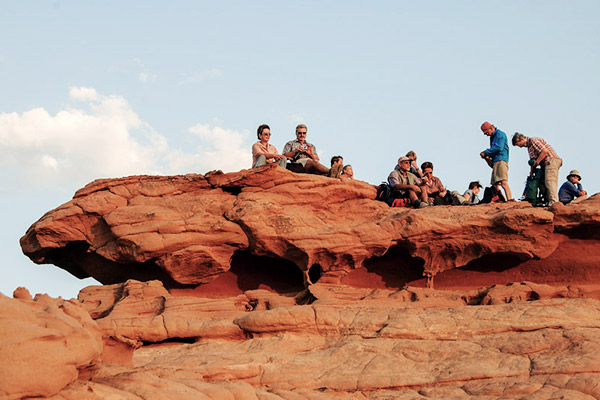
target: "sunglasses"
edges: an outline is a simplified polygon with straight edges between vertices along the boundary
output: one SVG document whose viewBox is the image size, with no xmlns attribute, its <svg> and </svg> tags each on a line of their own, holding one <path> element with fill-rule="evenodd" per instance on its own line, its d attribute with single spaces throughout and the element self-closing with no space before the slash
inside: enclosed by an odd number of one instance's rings
<svg viewBox="0 0 600 400">
<path fill-rule="evenodd" d="M 308 133 L 306 132 L 296 132 L 297 135 L 305 135 Z"/>
</svg>

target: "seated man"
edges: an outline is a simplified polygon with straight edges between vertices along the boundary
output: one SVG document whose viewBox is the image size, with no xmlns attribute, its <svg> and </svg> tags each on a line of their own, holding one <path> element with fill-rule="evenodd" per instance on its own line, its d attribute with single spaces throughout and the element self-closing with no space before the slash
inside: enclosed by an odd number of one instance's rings
<svg viewBox="0 0 600 400">
<path fill-rule="evenodd" d="M 587 192 L 583 188 L 580 182 L 581 178 L 578 170 L 572 170 L 567 177 L 567 181 L 561 187 L 559 191 L 559 201 L 566 205 L 570 203 L 579 203 L 587 198 Z"/>
<path fill-rule="evenodd" d="M 331 159 L 331 167 L 329 172 L 328 172 L 327 176 L 334 178 L 339 178 L 343 168 L 343 157 L 341 156 L 333 156 Z"/>
<path fill-rule="evenodd" d="M 301 124 L 296 127 L 296 139 L 286 143 L 283 150 L 283 155 L 285 156 L 293 162 L 301 164 L 307 172 L 316 174 L 325 175 L 329 173 L 330 169 L 319 163 L 319 158 L 315 146 L 307 142 L 306 143 L 307 129 L 306 125 Z"/>
<path fill-rule="evenodd" d="M 398 163 L 388 177 L 388 182 L 391 187 L 395 189 L 394 197 L 401 198 L 408 198 L 413 206 L 422 208 L 428 206 L 427 199 L 427 193 L 419 187 L 420 181 L 414 174 L 409 172 L 410 168 L 410 159 L 405 156 L 398 158 Z"/>
<path fill-rule="evenodd" d="M 433 176 L 433 164 L 430 162 L 425 162 L 420 166 L 423 173 L 422 185 L 421 186 L 423 190 L 427 193 L 427 200 L 430 205 L 446 205 L 451 204 L 451 197 L 438 177 Z"/>
</svg>

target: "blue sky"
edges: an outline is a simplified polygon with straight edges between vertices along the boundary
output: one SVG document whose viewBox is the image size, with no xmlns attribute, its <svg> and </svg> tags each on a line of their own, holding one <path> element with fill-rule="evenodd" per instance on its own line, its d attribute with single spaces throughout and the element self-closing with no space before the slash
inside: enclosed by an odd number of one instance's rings
<svg viewBox="0 0 600 400">
<path fill-rule="evenodd" d="M 413 149 L 421 161 L 433 161 L 434 171 L 449 189 L 463 191 L 472 179 L 488 184 L 490 171 L 478 154 L 490 144 L 478 127 L 487 119 L 510 136 L 516 131 L 545 138 L 562 157 L 561 182 L 571 169 L 579 169 L 588 193 L 600 192 L 600 178 L 595 175 L 599 138 L 591 132 L 599 114 L 600 1 L 214 1 L 62 1 L 49 2 L 25 1 L 0 1 L 0 165 L 2 177 L 0 252 L 5 256 L 0 269 L 0 292 L 10 296 L 17 285 L 56 296 L 75 297 L 80 288 L 95 283 L 92 279 L 81 281 L 51 265 L 35 265 L 21 253 L 18 240 L 42 214 L 71 199 L 76 190 L 95 179 L 140 174 L 204 173 L 215 168 L 228 172 L 249 168 L 256 127 L 267 122 L 273 134 L 271 141 L 280 151 L 298 123 L 308 124 L 308 141 L 315 144 L 324 163 L 339 153 L 354 169 L 356 177 L 376 185 L 387 178 L 398 157 Z M 526 150 L 511 146 L 509 182 L 514 195 L 520 196 L 528 170 Z"/>
</svg>

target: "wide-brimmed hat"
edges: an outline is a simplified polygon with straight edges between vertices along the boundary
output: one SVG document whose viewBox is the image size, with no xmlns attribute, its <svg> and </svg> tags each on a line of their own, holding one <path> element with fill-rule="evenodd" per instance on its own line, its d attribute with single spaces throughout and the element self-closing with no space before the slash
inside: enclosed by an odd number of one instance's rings
<svg viewBox="0 0 600 400">
<path fill-rule="evenodd" d="M 580 180 L 582 179 L 580 174 L 578 170 L 571 170 L 568 176 L 567 175 L 567 179 L 572 176 L 577 176 L 579 179 Z"/>
</svg>

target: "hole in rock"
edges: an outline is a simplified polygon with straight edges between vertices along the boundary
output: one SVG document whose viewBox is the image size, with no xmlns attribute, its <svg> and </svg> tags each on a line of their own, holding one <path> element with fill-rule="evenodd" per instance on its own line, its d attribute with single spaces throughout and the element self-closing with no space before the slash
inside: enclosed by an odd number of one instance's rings
<svg viewBox="0 0 600 400">
<path fill-rule="evenodd" d="M 146 346 L 162 344 L 170 344 L 168 343 L 177 344 L 192 344 L 196 342 L 196 339 L 192 337 L 172 337 L 174 338 L 170 338 L 160 341 L 154 342 L 148 341 L 144 341 L 142 342 L 143 346 Z"/>
<path fill-rule="evenodd" d="M 425 286 L 425 280 L 423 276 L 424 268 L 423 269 L 424 261 L 418 258 L 412 257 L 406 248 L 398 246 L 392 246 L 383 256 L 370 258 L 364 261 L 363 267 L 356 269 L 352 271 L 342 279 L 342 283 L 355 287 L 374 288 L 401 288 L 408 284 L 416 286 Z"/>
<path fill-rule="evenodd" d="M 104 285 L 119 283 L 132 279 L 141 281 L 158 280 L 162 281 L 166 287 L 176 287 L 181 285 L 176 282 L 164 271 L 156 264 L 155 260 L 148 260 L 142 263 L 119 263 L 114 261 L 108 260 L 93 252 L 88 252 L 89 246 L 86 242 L 70 242 L 65 247 L 53 250 L 47 255 L 45 262 L 54 264 L 81 279 L 91 277 Z"/>
<path fill-rule="evenodd" d="M 318 264 L 313 264 L 309 269 L 308 274 L 310 281 L 310 283 L 314 284 L 315 283 L 321 278 L 322 274 L 322 269 L 320 265 Z"/>
<path fill-rule="evenodd" d="M 247 290 L 264 289 L 281 294 L 296 294 L 305 289 L 303 272 L 294 263 L 286 259 L 254 255 L 247 251 L 237 250 L 232 257 L 230 270 L 221 274 L 214 280 L 208 283 L 200 285 L 193 289 L 187 294 L 209 297 L 227 297 L 240 294 Z"/>
<path fill-rule="evenodd" d="M 240 187 L 221 187 L 221 188 L 223 191 L 237 196 L 238 195 L 242 192 L 242 188 Z"/>
<path fill-rule="evenodd" d="M 537 259 L 521 260 L 517 255 L 503 254 L 489 254 L 472 261 L 463 267 L 442 272 L 435 276 L 435 288 L 442 289 L 449 289 L 462 288 L 469 289 L 513 282 L 531 281 L 536 283 L 553 285 L 558 284 L 563 285 L 570 284 L 595 285 L 600 279 L 600 270 L 597 266 L 600 258 L 600 241 L 594 240 L 565 239 L 552 254 L 543 259 Z"/>
<path fill-rule="evenodd" d="M 595 224 L 591 223 L 583 223 L 574 228 L 557 228 L 556 232 L 563 234 L 573 239 L 598 240 L 600 240 L 600 231 Z"/>
</svg>

